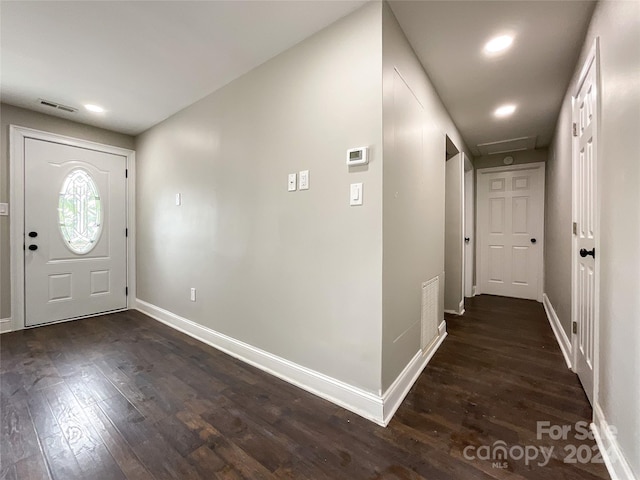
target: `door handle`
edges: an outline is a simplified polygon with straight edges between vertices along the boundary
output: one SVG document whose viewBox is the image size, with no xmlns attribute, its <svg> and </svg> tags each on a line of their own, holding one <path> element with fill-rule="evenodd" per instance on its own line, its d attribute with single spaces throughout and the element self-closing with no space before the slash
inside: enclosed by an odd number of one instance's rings
<svg viewBox="0 0 640 480">
<path fill-rule="evenodd" d="M 533 245 L 534 244 L 537 242 L 537 239 L 535 238 L 531 238 L 530 241 Z"/>
<path fill-rule="evenodd" d="M 38 246 L 36 245 L 29 245 L 28 248 L 29 250 L 34 251 L 38 249 Z"/>
<path fill-rule="evenodd" d="M 28 236 L 32 238 L 34 238 L 38 236 L 37 232 L 33 231 L 29 232 Z"/>
<path fill-rule="evenodd" d="M 579 253 L 580 253 L 580 256 L 584 258 L 589 255 L 591 255 L 595 260 L 595 248 L 590 249 L 592 250 L 587 250 L 583 248 L 582 248 Z"/>
</svg>

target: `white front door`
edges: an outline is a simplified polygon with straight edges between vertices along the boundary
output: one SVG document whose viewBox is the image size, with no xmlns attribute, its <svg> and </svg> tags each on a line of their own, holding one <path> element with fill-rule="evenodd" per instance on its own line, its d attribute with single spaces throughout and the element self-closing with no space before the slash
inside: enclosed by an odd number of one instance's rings
<svg viewBox="0 0 640 480">
<path fill-rule="evenodd" d="M 573 115 L 576 140 L 574 159 L 575 186 L 574 191 L 575 211 L 574 276 L 573 306 L 576 325 L 577 346 L 575 370 L 578 375 L 590 401 L 593 402 L 594 384 L 594 365 L 596 322 L 596 252 L 595 248 L 597 227 L 596 220 L 597 184 L 596 180 L 597 168 L 596 127 L 597 123 L 596 94 L 596 64 L 592 61 L 574 103 Z"/>
<path fill-rule="evenodd" d="M 126 242 L 126 157 L 118 155 L 26 137 L 24 146 L 25 158 L 24 266 L 25 270 L 25 326 L 32 326 L 126 308 L 127 249 Z"/>
<path fill-rule="evenodd" d="M 544 183 L 544 164 L 529 164 L 515 170 L 495 169 L 478 169 L 477 194 L 478 265 L 477 276 L 479 293 L 521 298 L 541 300 L 541 268 L 543 259 Z"/>
</svg>

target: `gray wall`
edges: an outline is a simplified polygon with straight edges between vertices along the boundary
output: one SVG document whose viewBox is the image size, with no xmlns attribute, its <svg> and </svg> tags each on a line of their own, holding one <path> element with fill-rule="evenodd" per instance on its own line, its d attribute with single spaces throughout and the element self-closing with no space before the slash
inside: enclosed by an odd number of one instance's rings
<svg viewBox="0 0 640 480">
<path fill-rule="evenodd" d="M 10 195 L 9 188 L 9 147 L 9 125 L 21 126 L 109 145 L 132 149 L 134 145 L 133 137 L 82 124 L 5 104 L 0 104 L 0 202 L 8 203 Z M 11 317 L 10 294 L 11 290 L 10 277 L 10 256 L 9 247 L 10 237 L 8 216 L 1 216 L 0 221 L 0 319 Z"/>
<path fill-rule="evenodd" d="M 461 313 L 460 305 L 463 299 L 462 277 L 463 271 L 463 200 L 463 194 L 464 154 L 458 154 L 446 161 L 445 184 L 445 246 L 445 286 L 444 309 L 450 311 Z"/>
<path fill-rule="evenodd" d="M 462 139 L 386 2 L 383 6 L 383 94 L 384 116 L 384 196 L 383 235 L 384 239 L 383 278 L 382 391 L 386 390 L 420 348 L 421 283 L 436 276 L 440 277 L 441 294 L 439 318 L 443 319 L 444 265 L 445 133 L 462 150 L 467 150 Z M 397 78 L 396 69 L 422 105 L 424 112 L 423 124 L 414 126 L 423 131 L 423 161 L 403 161 L 394 154 L 394 140 L 397 129 L 411 126 L 398 125 L 394 117 L 394 82 Z"/>
<path fill-rule="evenodd" d="M 476 169 L 481 168 L 501 167 L 506 165 L 503 163 L 504 157 L 511 156 L 514 160 L 513 165 L 541 162 L 546 162 L 548 157 L 548 147 L 543 147 L 533 150 L 529 150 L 517 152 L 513 152 L 502 154 L 497 154 L 475 157 L 473 163 Z"/>
<path fill-rule="evenodd" d="M 140 299 L 286 359 L 374 393 L 380 392 L 382 257 L 382 99 L 381 4 L 374 1 L 139 136 L 136 143 L 138 168 L 137 290 Z M 370 165 L 349 170 L 345 164 L 347 148 L 370 145 Z M 287 173 L 310 169 L 310 190 L 287 193 Z M 364 206 L 349 207 L 349 183 L 364 182 Z M 189 302 L 189 287 L 197 288 L 197 302 Z M 175 193 L 182 193 L 182 206 L 175 207 Z"/>
<path fill-rule="evenodd" d="M 547 167 L 547 232 L 555 241 L 546 242 L 545 274 L 545 289 L 565 329 L 569 326 L 571 283 L 570 243 L 571 239 L 571 96 L 575 91 L 579 72 L 596 35 L 600 37 L 601 67 L 601 124 L 599 140 L 600 232 L 600 307 L 599 376 L 596 381 L 599 386 L 598 402 L 608 423 L 617 428 L 617 441 L 636 477 L 640 478 L 640 352 L 640 213 L 640 163 L 638 159 L 640 142 L 640 2 L 598 2 L 573 79 L 565 97 Z M 552 207 L 562 212 L 551 211 Z M 555 277 L 563 279 L 560 283 Z"/>
</svg>

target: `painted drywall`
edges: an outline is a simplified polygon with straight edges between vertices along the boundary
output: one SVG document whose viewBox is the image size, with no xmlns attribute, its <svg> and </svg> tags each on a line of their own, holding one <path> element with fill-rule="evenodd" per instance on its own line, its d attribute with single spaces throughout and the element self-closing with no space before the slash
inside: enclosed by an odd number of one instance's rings
<svg viewBox="0 0 640 480">
<path fill-rule="evenodd" d="M 458 154 L 446 161 L 445 172 L 445 284 L 444 309 L 450 312 L 461 313 L 460 305 L 463 300 L 463 282 L 462 278 L 463 270 L 463 190 L 464 154 Z"/>
<path fill-rule="evenodd" d="M 383 6 L 382 23 L 384 136 L 383 285 L 382 391 L 388 388 L 420 348 L 421 283 L 434 277 L 440 277 L 439 319 L 443 319 L 444 287 L 445 134 L 462 150 L 468 151 L 462 139 L 386 2 Z M 394 90 L 404 83 L 421 104 L 424 114 L 422 123 L 417 125 L 401 124 L 394 119 Z M 394 136 L 411 134 L 411 128 L 422 131 L 423 143 L 423 161 L 400 159 L 394 149 Z"/>
<path fill-rule="evenodd" d="M 521 164 L 530 163 L 546 162 L 548 157 L 548 149 L 545 147 L 537 149 L 501 154 L 495 154 L 475 157 L 473 161 L 475 168 L 488 168 L 505 166 L 504 162 L 504 158 L 509 156 L 514 158 L 513 165 L 517 165 Z"/>
<path fill-rule="evenodd" d="M 545 271 L 544 284 L 544 291 L 555 310 L 561 325 L 568 337 L 571 338 L 571 319 L 572 251 L 572 164 L 571 97 L 567 109 L 566 98 L 560 112 L 553 142 L 550 146 L 545 171 L 545 236 L 544 267 Z"/>
<path fill-rule="evenodd" d="M 10 151 L 9 130 L 10 124 L 58 134 L 109 145 L 132 149 L 134 145 L 134 139 L 130 136 L 86 125 L 2 103 L 0 109 L 0 202 L 8 203 L 10 194 L 9 189 L 9 181 L 10 173 L 9 169 Z M 10 254 L 9 247 L 10 243 L 9 216 L 0 216 L 0 318 L 11 318 L 11 301 Z"/>
<path fill-rule="evenodd" d="M 316 371 L 373 393 L 380 393 L 382 237 L 382 99 L 381 4 L 374 1 L 137 137 L 137 285 L 139 298 L 209 328 Z M 347 148 L 369 146 L 370 164 L 350 169 L 345 164 Z M 287 192 L 287 174 L 305 170 L 310 172 L 310 190 Z M 364 183 L 364 205 L 355 207 L 349 206 L 349 184 Z M 197 302 L 189 301 L 189 290 L 197 288 Z M 182 206 L 175 206 L 175 194 L 182 194 Z"/>
<path fill-rule="evenodd" d="M 640 162 L 636 159 L 640 147 L 640 38 L 640 2 L 598 2 L 573 78 L 563 102 L 547 168 L 547 233 L 554 241 L 546 241 L 545 289 L 564 327 L 568 332 L 571 288 L 570 279 L 571 203 L 571 96 L 575 93 L 580 69 L 597 36 L 600 42 L 601 95 L 598 184 L 600 197 L 600 284 L 599 375 L 596 381 L 599 386 L 598 403 L 608 424 L 617 428 L 615 439 L 635 478 L 640 478 L 640 351 L 640 295 L 640 188 Z M 561 276 L 563 283 L 554 283 L 553 276 Z"/>
</svg>

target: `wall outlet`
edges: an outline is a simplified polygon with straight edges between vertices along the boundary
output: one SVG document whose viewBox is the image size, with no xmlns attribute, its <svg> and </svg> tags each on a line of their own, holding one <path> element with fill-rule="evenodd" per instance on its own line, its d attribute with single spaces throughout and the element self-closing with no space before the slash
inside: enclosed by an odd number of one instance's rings
<svg viewBox="0 0 640 480">
<path fill-rule="evenodd" d="M 180 206 L 181 204 L 181 195 L 180 193 L 176 193 L 175 198 L 175 204 L 176 206 Z"/>
<path fill-rule="evenodd" d="M 7 203 L 0 203 L 0 215 L 4 216 L 8 216 L 9 212 L 9 207 Z"/>
<path fill-rule="evenodd" d="M 190 291 L 190 300 L 193 302 L 197 301 L 196 300 L 196 290 L 195 288 L 191 288 Z"/>
</svg>

